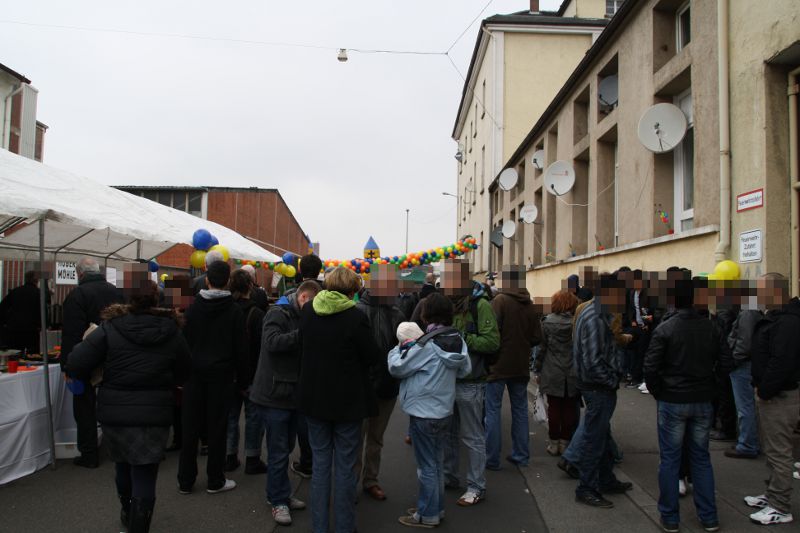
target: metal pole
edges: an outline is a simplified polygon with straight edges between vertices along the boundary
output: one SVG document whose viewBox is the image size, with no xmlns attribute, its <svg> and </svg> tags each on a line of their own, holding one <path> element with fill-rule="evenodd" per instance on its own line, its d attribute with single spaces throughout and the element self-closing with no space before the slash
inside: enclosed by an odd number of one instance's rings
<svg viewBox="0 0 800 533">
<path fill-rule="evenodd" d="M 406 235 L 405 252 L 407 255 L 408 251 L 408 244 L 409 224 L 409 209 L 406 209 L 406 215 L 407 213 L 406 222 Z"/>
<path fill-rule="evenodd" d="M 46 298 L 47 282 L 45 274 L 45 253 L 44 251 L 45 223 L 44 217 L 39 220 L 39 250 L 40 316 L 41 325 L 40 330 L 40 349 L 43 360 L 43 366 L 45 385 L 46 404 L 48 416 L 48 433 L 50 445 L 50 463 L 54 470 L 56 466 L 56 459 L 52 403 L 50 385 L 50 379 L 47 336 L 46 303 Z"/>
</svg>

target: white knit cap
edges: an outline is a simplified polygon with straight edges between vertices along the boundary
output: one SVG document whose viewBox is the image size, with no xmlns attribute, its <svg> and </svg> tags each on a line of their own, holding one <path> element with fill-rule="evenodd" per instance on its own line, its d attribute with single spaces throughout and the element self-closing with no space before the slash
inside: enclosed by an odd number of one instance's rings
<svg viewBox="0 0 800 533">
<path fill-rule="evenodd" d="M 416 322 L 401 322 L 397 329 L 397 337 L 399 342 L 402 343 L 409 340 L 416 340 L 422 336 L 423 336 L 423 332 Z"/>
</svg>

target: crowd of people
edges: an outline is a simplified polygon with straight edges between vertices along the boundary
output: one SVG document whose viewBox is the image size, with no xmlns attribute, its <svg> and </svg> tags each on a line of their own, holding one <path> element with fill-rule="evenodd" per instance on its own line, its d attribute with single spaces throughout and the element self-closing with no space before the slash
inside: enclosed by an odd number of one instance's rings
<svg viewBox="0 0 800 533">
<path fill-rule="evenodd" d="M 239 423 L 243 409 L 245 474 L 266 474 L 266 497 L 276 524 L 291 525 L 292 513 L 308 506 L 292 494 L 289 471 L 309 479 L 312 531 L 350 533 L 356 530 L 356 501 L 360 492 L 380 502 L 388 497 L 379 479 L 384 435 L 397 403 L 409 419 L 406 441 L 413 446 L 418 482 L 417 505 L 398 518 L 408 527 L 435 528 L 445 516 L 445 488 L 462 488 L 457 506 L 474 506 L 487 498 L 486 470 L 501 469 L 501 404 L 506 390 L 511 407 L 510 464 L 525 468 L 530 462 L 528 388 L 531 372 L 548 404 L 548 455 L 559 456 L 558 467 L 577 480 L 575 502 L 598 508 L 612 508 L 610 495 L 626 493 L 633 485 L 616 478 L 613 467 L 622 455 L 610 431 L 620 386 L 638 389 L 656 398 L 660 455 L 658 507 L 665 532 L 680 530 L 679 498 L 691 489 L 700 523 L 707 532 L 719 530 L 709 439 L 736 442 L 725 454 L 733 460 L 766 456 L 771 473 L 766 492 L 745 498 L 755 523 L 791 523 L 792 439 L 800 410 L 800 300 L 788 298 L 787 280 L 778 274 L 763 275 L 755 286 L 714 284 L 676 267 L 660 274 L 629 270 L 598 274 L 589 269 L 572 278 L 544 305 L 535 304 L 525 286 L 525 269 L 504 266 L 497 286 L 474 281 L 468 261 L 445 259 L 438 284 L 431 273 L 419 292 L 404 286 L 394 265 L 374 265 L 368 280 L 345 268 L 333 268 L 320 275 L 322 263 L 314 254 L 301 258 L 297 284 L 271 305 L 249 269 L 232 270 L 223 257 L 208 253 L 205 275 L 177 280 L 161 289 L 143 275 L 128 281 L 122 293 L 102 278 L 98 264 L 88 257 L 78 263 L 79 286 L 65 300 L 62 365 L 72 385 L 80 453 L 74 464 L 92 469 L 98 465 L 96 426 L 99 421 L 114 469 L 122 521 L 130 533 L 148 532 L 155 504 L 158 467 L 168 449 L 179 449 L 178 491 L 192 494 L 198 477 L 198 455 L 206 455 L 206 493 L 216 494 L 237 488 L 225 473 L 239 468 Z M 260 455 L 266 439 L 266 464 Z"/>
</svg>

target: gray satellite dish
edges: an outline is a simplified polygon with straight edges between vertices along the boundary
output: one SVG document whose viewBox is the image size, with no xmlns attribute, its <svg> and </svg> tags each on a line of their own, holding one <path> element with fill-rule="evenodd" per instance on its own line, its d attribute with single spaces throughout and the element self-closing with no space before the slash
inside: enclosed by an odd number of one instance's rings
<svg viewBox="0 0 800 533">
<path fill-rule="evenodd" d="M 541 170 L 544 168 L 544 150 L 538 150 L 533 153 L 532 159 L 532 163 L 536 169 Z"/>
<path fill-rule="evenodd" d="M 500 188 L 505 191 L 509 191 L 515 187 L 518 181 L 519 176 L 515 168 L 507 168 L 501 172 L 498 179 L 498 183 Z"/>
<path fill-rule="evenodd" d="M 575 182 L 575 172 L 571 165 L 566 161 L 560 160 L 551 164 L 545 172 L 544 179 L 545 188 L 550 193 L 559 196 L 566 194 L 571 190 Z"/>
<path fill-rule="evenodd" d="M 502 233 L 505 238 L 510 239 L 513 237 L 516 231 L 516 224 L 513 220 L 509 220 L 503 223 L 502 229 Z"/>
<path fill-rule="evenodd" d="M 611 75 L 602 79 L 598 87 L 598 98 L 602 104 L 611 107 L 617 106 L 618 100 L 618 79 L 617 75 Z"/>
<path fill-rule="evenodd" d="M 649 150 L 656 153 L 664 153 L 672 150 L 682 141 L 687 129 L 687 122 L 686 117 L 681 109 L 673 104 L 665 103 L 659 103 L 649 108 L 641 117 L 638 126 L 638 137 L 641 143 Z"/>
<path fill-rule="evenodd" d="M 498 248 L 503 248 L 503 242 L 502 227 L 498 226 L 491 231 L 490 236 L 490 243 Z"/>
<path fill-rule="evenodd" d="M 527 204 L 522 207 L 519 214 L 522 221 L 526 224 L 530 224 L 534 223 L 538 216 L 538 210 L 536 206 L 532 204 Z"/>
</svg>

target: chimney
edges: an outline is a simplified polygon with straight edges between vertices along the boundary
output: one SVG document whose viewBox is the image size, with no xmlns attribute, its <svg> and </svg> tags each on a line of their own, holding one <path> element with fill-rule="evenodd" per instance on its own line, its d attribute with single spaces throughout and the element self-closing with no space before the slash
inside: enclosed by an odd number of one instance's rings
<svg viewBox="0 0 800 533">
<path fill-rule="evenodd" d="M 530 0 L 530 12 L 533 13 L 539 13 L 539 0 Z"/>
</svg>

